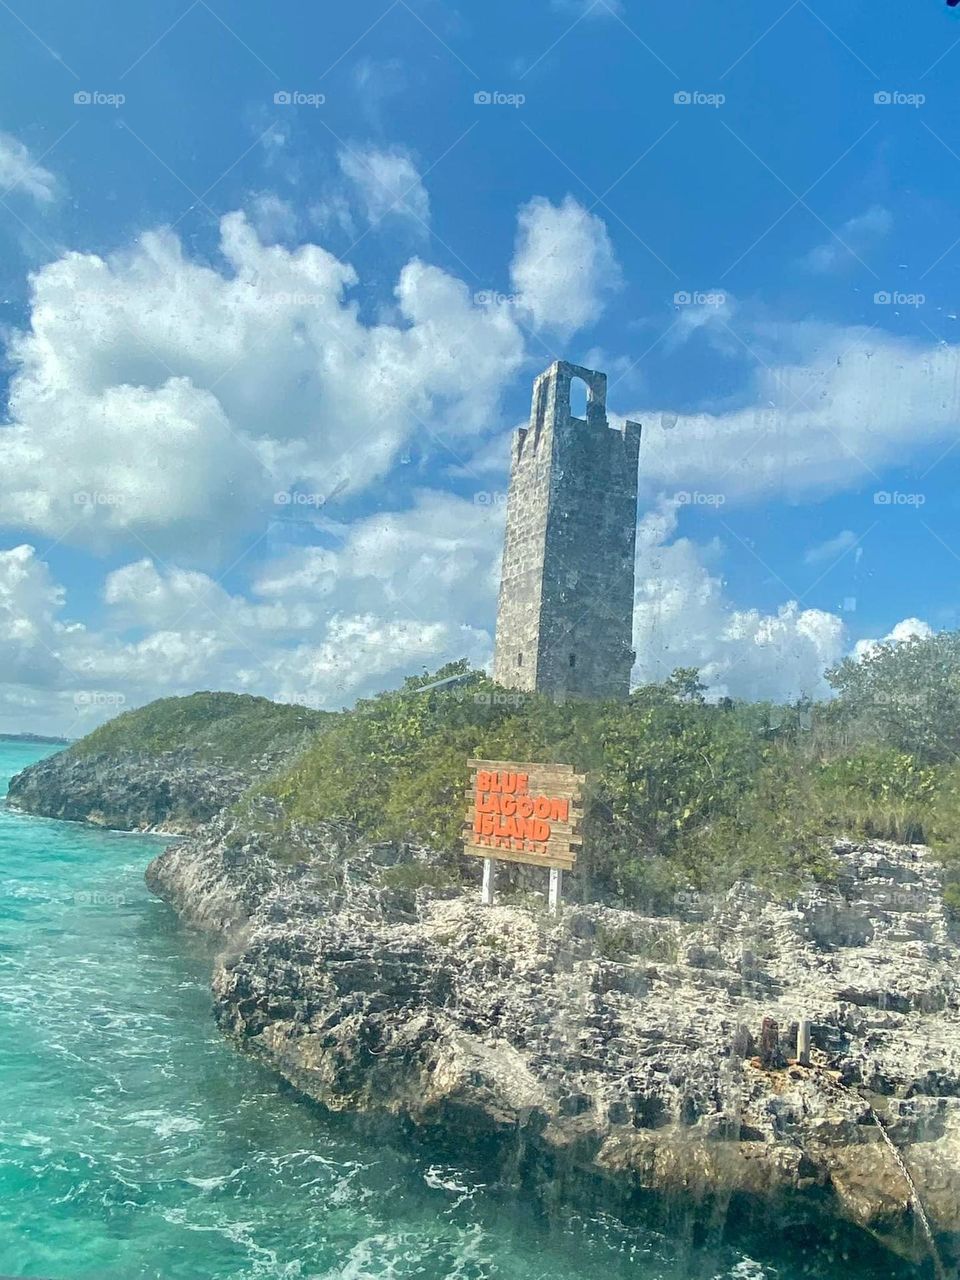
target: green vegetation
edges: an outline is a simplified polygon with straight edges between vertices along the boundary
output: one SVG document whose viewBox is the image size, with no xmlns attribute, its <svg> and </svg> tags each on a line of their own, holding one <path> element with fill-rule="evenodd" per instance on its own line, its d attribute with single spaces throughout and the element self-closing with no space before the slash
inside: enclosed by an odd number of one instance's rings
<svg viewBox="0 0 960 1280">
<path fill-rule="evenodd" d="M 407 682 L 401 690 L 380 695 L 335 718 L 291 768 L 268 785 L 289 816 L 309 820 L 343 816 L 377 837 L 418 839 L 453 855 L 459 846 L 470 757 L 567 761 L 589 775 L 578 891 L 583 897 L 659 906 L 684 886 L 716 891 L 745 876 L 787 896 L 809 877 L 829 881 L 836 872 L 829 836 L 931 842 L 958 873 L 950 894 L 960 902 L 960 732 L 960 635 L 947 634 L 877 647 L 859 664 L 847 660 L 827 675 L 839 696 L 822 704 L 707 703 L 697 671 L 679 668 L 665 684 L 637 689 L 626 703 L 553 703 L 547 699 L 505 691 L 461 662 Z M 455 675 L 461 682 L 417 692 L 424 686 Z"/>
<path fill-rule="evenodd" d="M 956 763 L 960 749 L 960 632 L 943 632 L 930 637 L 880 645 L 859 662 L 847 659 L 827 675 L 841 697 L 829 707 L 826 719 L 839 737 L 848 742 L 877 741 L 911 755 L 924 764 Z"/>
<path fill-rule="evenodd" d="M 786 890 L 808 876 L 830 874 L 813 812 L 806 809 L 808 785 L 793 748 L 800 731 L 788 716 L 786 726 L 771 727 L 776 708 L 706 704 L 696 672 L 679 671 L 663 685 L 638 689 L 627 703 L 553 702 L 546 698 L 509 693 L 458 662 L 429 677 L 408 680 L 401 691 L 380 695 L 337 717 L 289 770 L 266 785 L 290 817 L 309 821 L 340 816 L 379 838 L 414 838 L 454 855 L 459 847 L 469 773 L 467 758 L 564 761 L 589 774 L 584 831 L 586 838 L 578 882 L 583 895 L 631 902 L 667 900 L 680 886 L 719 887 L 745 874 Z M 417 692 L 421 685 L 452 676 L 465 677 L 461 684 Z"/>
<path fill-rule="evenodd" d="M 384 875 L 399 888 L 441 887 L 456 875 L 470 758 L 564 761 L 588 774 L 584 824 L 585 846 L 571 890 L 583 898 L 654 907 L 668 904 L 680 888 L 719 892 L 744 876 L 787 897 L 810 877 L 828 881 L 836 874 L 830 836 L 931 843 L 948 865 L 947 899 L 960 911 L 960 632 L 878 646 L 860 662 L 845 661 L 827 675 L 838 696 L 821 704 L 707 703 L 697 670 L 680 668 L 666 683 L 638 688 L 626 703 L 556 702 L 502 689 L 462 661 L 405 682 L 402 689 L 360 702 L 353 711 L 327 714 L 244 696 L 206 693 L 166 700 L 116 718 L 70 750 L 77 752 L 194 748 L 202 755 L 239 763 L 281 745 L 301 747 L 288 766 L 258 787 L 280 802 L 284 822 L 346 819 L 374 838 L 414 839 L 448 854 L 447 868 L 397 867 Z"/>
<path fill-rule="evenodd" d="M 202 760 L 220 760 L 227 764 L 241 766 L 265 754 L 302 749 L 330 718 L 329 714 L 294 705 L 275 703 L 265 698 L 229 693 L 199 692 L 186 697 L 165 698 L 124 713 L 100 726 L 69 749 L 72 755 L 136 753 L 156 755 L 169 750 L 191 749 Z"/>
<path fill-rule="evenodd" d="M 596 937 L 597 952 L 605 959 L 616 962 L 635 961 L 639 960 L 672 964 L 677 962 L 679 954 L 678 940 L 668 928 L 653 932 L 637 932 L 628 926 L 609 928 L 599 926 Z"/>
<path fill-rule="evenodd" d="M 388 887 L 410 889 L 414 890 L 426 887 L 437 889 L 447 888 L 455 882 L 452 875 L 440 867 L 415 862 L 401 864 L 385 869 L 381 874 L 381 882 Z"/>
</svg>

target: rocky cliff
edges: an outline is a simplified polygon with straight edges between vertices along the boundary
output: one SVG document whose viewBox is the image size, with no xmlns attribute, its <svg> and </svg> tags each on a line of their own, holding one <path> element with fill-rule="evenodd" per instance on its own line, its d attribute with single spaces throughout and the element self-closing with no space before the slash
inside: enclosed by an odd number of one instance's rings
<svg viewBox="0 0 960 1280">
<path fill-rule="evenodd" d="M 306 748 L 327 721 L 327 713 L 244 694 L 202 691 L 183 697 L 163 698 L 126 712 L 104 723 L 69 748 L 30 765 L 9 783 L 8 804 L 38 816 L 87 822 L 121 830 L 189 833 L 235 802 L 251 784 L 283 768 Z"/>
<path fill-rule="evenodd" d="M 226 946 L 213 978 L 216 1017 L 224 1032 L 329 1109 L 396 1113 L 420 1125 L 499 1134 L 527 1159 L 547 1164 L 561 1180 L 598 1180 L 613 1194 L 660 1193 L 793 1216 L 846 1219 L 907 1258 L 929 1256 L 921 1215 L 925 1211 L 947 1257 L 956 1257 L 960 1226 L 960 944 L 943 907 L 937 869 L 925 850 L 885 844 L 839 844 L 841 875 L 835 889 L 814 888 L 786 907 L 746 884 L 716 898 L 680 894 L 674 915 L 653 918 L 603 907 L 569 908 L 555 919 L 529 898 L 483 908 L 476 889 L 414 887 L 439 878 L 428 852 L 400 844 L 365 844 L 341 827 L 280 829 L 266 809 L 256 834 L 225 815 L 152 862 L 147 882 L 191 924 L 220 934 Z M 797 1022 L 812 1022 L 811 1065 L 793 1062 Z"/>
<path fill-rule="evenodd" d="M 66 751 L 45 758 L 16 775 L 10 782 L 6 802 L 12 807 L 41 816 L 91 823 L 119 830 L 189 832 L 211 819 L 225 806 L 235 801 L 251 783 L 254 771 L 201 760 L 188 751 L 170 751 L 151 756 L 132 753 L 118 754 L 76 754 Z"/>
</svg>

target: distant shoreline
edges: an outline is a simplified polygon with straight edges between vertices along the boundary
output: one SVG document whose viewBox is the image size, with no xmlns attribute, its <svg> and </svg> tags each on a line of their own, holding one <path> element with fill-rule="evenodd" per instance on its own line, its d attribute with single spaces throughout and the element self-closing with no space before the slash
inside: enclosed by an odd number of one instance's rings
<svg viewBox="0 0 960 1280">
<path fill-rule="evenodd" d="M 73 740 L 61 737 L 40 735 L 31 733 L 16 734 L 12 733 L 0 733 L 0 741 L 45 745 L 69 745 Z"/>
</svg>

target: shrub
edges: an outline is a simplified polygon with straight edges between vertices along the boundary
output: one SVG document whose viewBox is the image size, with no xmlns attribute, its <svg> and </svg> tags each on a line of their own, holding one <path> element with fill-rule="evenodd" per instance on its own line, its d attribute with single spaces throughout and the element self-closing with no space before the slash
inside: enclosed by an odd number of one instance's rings
<svg viewBox="0 0 960 1280">
<path fill-rule="evenodd" d="M 875 741 L 913 755 L 924 764 L 954 761 L 960 751 L 960 632 L 942 632 L 935 635 L 876 645 L 859 660 L 848 658 L 827 673 L 828 680 L 840 696 L 831 713 L 837 730 L 853 733 L 859 743 Z"/>
<path fill-rule="evenodd" d="M 384 869 L 381 873 L 381 881 L 386 887 L 417 890 L 423 888 L 432 888 L 439 889 L 448 888 L 456 882 L 454 875 L 445 868 L 418 863 L 406 863 Z"/>
<path fill-rule="evenodd" d="M 811 878 L 829 882 L 835 875 L 835 860 L 828 842 L 824 840 L 824 822 L 814 780 L 802 757 L 793 749 L 775 746 L 766 753 L 734 804 L 700 829 L 686 833 L 678 848 L 675 861 L 686 882 L 702 890 L 718 893 L 740 878 L 750 880 L 783 897 L 792 897 L 803 883 Z"/>
<path fill-rule="evenodd" d="M 779 735 L 762 732 L 764 713 L 750 707 L 705 705 L 695 673 L 680 671 L 665 685 L 643 687 L 625 703 L 572 702 L 561 706 L 542 696 L 509 694 L 461 662 L 358 705 L 354 711 L 337 715 L 291 768 L 268 785 L 289 816 L 309 820 L 344 817 L 378 838 L 414 839 L 451 852 L 459 847 L 465 814 L 470 758 L 564 761 L 589 774 L 584 821 L 585 850 L 575 879 L 581 899 L 608 898 L 627 903 L 657 905 L 686 883 L 730 882 L 739 872 L 769 870 L 771 881 L 788 868 L 792 877 L 822 867 L 822 857 L 793 808 L 781 803 L 775 823 L 750 797 L 762 768 L 785 750 Z M 463 679 L 459 686 L 423 689 L 424 684 L 451 676 Z M 737 857 L 722 845 L 735 839 Z"/>
<path fill-rule="evenodd" d="M 119 754 L 127 752 L 154 755 L 173 750 L 191 749 L 201 760 L 220 759 L 229 764 L 243 765 L 266 753 L 298 751 L 322 729 L 330 714 L 300 706 L 276 703 L 265 698 L 229 693 L 198 692 L 186 697 L 165 698 L 124 713 L 98 727 L 70 748 L 70 754 L 81 756 L 96 753 Z"/>
<path fill-rule="evenodd" d="M 907 843 L 923 842 L 929 829 L 940 777 L 936 767 L 921 765 L 915 756 L 889 748 L 870 748 L 845 759 L 839 759 L 822 765 L 819 774 L 819 803 L 825 820 L 823 828 L 834 830 L 839 834 L 886 839 Z"/>
<path fill-rule="evenodd" d="M 789 897 L 809 877 L 830 881 L 837 871 L 829 837 L 838 835 L 929 842 L 946 864 L 947 900 L 960 907 L 960 632 L 876 646 L 860 661 L 846 660 L 827 674 L 839 696 L 818 706 L 805 699 L 786 707 L 766 703 L 706 702 L 698 671 L 681 667 L 663 684 L 642 686 L 625 702 L 568 702 L 503 690 L 462 661 L 406 681 L 401 689 L 359 702 L 354 710 L 330 715 L 241 695 L 204 693 L 157 702 L 114 719 L 70 749 L 74 753 L 192 749 L 200 755 L 243 764 L 267 751 L 284 750 L 294 762 L 251 793 L 252 814 L 261 791 L 280 801 L 282 830 L 291 820 L 347 820 L 372 838 L 413 839 L 454 856 L 460 848 L 470 758 L 568 762 L 588 775 L 583 823 L 584 849 L 569 891 L 583 900 L 608 899 L 627 906 L 668 907 L 678 889 L 721 891 L 745 877 Z M 398 883 L 434 872 L 398 867 L 389 873 Z"/>
</svg>

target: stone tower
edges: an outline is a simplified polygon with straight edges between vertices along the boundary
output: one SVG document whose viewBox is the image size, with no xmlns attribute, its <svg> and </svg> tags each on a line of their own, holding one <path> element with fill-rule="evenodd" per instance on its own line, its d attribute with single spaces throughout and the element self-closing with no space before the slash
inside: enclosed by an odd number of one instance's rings
<svg viewBox="0 0 960 1280">
<path fill-rule="evenodd" d="M 632 629 L 640 424 L 627 422 L 623 429 L 611 429 L 606 419 L 606 375 L 561 361 L 550 366 L 535 382 L 529 426 L 518 430 L 513 447 L 497 625 L 493 679 L 503 686 L 561 697 L 621 698 L 627 696 L 633 660 Z M 586 418 L 573 417 L 571 410 L 571 383 L 580 378 L 587 388 Z"/>
</svg>

